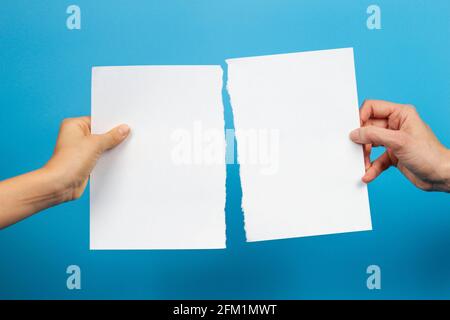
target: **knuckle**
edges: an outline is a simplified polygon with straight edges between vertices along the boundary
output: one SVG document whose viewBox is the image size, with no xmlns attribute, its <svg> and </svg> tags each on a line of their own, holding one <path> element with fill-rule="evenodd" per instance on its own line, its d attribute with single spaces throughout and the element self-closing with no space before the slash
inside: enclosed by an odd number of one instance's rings
<svg viewBox="0 0 450 320">
<path fill-rule="evenodd" d="M 361 105 L 361 108 L 365 107 L 366 108 L 373 103 L 373 100 L 369 99 L 364 99 Z"/>
<path fill-rule="evenodd" d="M 98 135 L 93 135 L 89 137 L 91 139 L 92 143 L 95 148 L 101 148 L 102 144 L 102 140 L 100 136 Z"/>
<path fill-rule="evenodd" d="M 76 120 L 73 118 L 66 118 L 62 120 L 61 125 L 61 126 L 65 127 L 66 126 L 73 125 L 73 122 L 74 124 Z"/>
<path fill-rule="evenodd" d="M 119 133 L 115 131 L 112 135 L 113 142 L 115 143 L 119 143 L 121 141 L 121 137 Z"/>
<path fill-rule="evenodd" d="M 367 128 L 364 128 L 363 132 L 362 132 L 363 134 L 366 138 L 367 139 L 371 141 L 374 141 L 372 140 L 376 139 L 376 132 L 372 129 L 374 128 L 369 127 L 365 127 Z"/>
<path fill-rule="evenodd" d="M 106 143 L 110 146 L 118 144 L 120 140 L 118 135 L 117 132 L 111 132 L 107 134 L 108 143 Z"/>
<path fill-rule="evenodd" d="M 416 114 L 417 112 L 416 108 L 415 106 L 411 104 L 407 104 L 406 106 L 405 104 L 405 109 L 411 114 Z"/>
</svg>

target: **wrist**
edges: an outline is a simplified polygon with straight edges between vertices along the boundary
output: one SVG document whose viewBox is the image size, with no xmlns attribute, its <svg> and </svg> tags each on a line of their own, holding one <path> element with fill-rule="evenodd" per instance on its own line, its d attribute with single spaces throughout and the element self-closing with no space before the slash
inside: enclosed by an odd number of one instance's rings
<svg viewBox="0 0 450 320">
<path fill-rule="evenodd" d="M 444 158 L 442 165 L 443 178 L 443 182 L 444 190 L 442 191 L 450 192 L 450 149 L 445 149 L 444 151 L 444 155 L 443 160 Z"/>
<path fill-rule="evenodd" d="M 432 190 L 437 191 L 450 192 L 450 149 L 443 147 L 441 154 L 438 161 L 435 166 L 436 178 L 433 182 Z"/>
<path fill-rule="evenodd" d="M 43 187 L 43 191 L 47 196 L 52 205 L 54 205 L 72 200 L 73 198 L 73 184 L 68 181 L 63 173 L 49 166 L 45 165 L 45 166 L 37 170 L 42 182 Z"/>
</svg>

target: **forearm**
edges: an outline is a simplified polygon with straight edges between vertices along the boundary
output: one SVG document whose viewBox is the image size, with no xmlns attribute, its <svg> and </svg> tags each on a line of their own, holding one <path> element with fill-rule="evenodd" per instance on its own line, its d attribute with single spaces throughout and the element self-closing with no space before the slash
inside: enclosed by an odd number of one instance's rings
<svg viewBox="0 0 450 320">
<path fill-rule="evenodd" d="M 0 182 L 0 229 L 19 221 L 37 212 L 66 201 L 72 199 L 72 191 L 69 187 L 65 185 L 57 174 L 47 169 L 44 168 Z"/>
</svg>

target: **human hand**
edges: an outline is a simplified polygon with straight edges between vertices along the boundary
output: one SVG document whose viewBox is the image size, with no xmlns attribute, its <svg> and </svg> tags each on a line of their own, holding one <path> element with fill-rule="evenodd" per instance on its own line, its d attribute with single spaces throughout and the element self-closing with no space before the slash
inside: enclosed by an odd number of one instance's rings
<svg viewBox="0 0 450 320">
<path fill-rule="evenodd" d="M 64 120 L 61 126 L 53 156 L 44 167 L 0 182 L 0 229 L 15 223 L 35 213 L 60 203 L 79 198 L 82 194 L 87 184 L 91 172 L 102 153 L 120 144 L 128 135 L 130 130 L 128 126 L 121 125 L 104 134 L 97 135 L 91 134 L 90 117 L 85 117 Z"/>
<path fill-rule="evenodd" d="M 69 200 L 77 199 L 82 195 L 88 181 L 89 176 L 101 154 L 105 151 L 115 147 L 123 141 L 128 136 L 130 129 L 128 126 L 123 124 L 103 134 L 91 134 L 91 117 L 68 118 L 62 122 L 53 156 L 44 167 L 43 170 L 51 171 L 53 175 L 59 177 L 62 186 L 70 191 L 64 193 L 69 195 Z"/>
<path fill-rule="evenodd" d="M 363 146 L 366 172 L 362 179 L 366 183 L 370 182 L 391 166 L 395 166 L 418 188 L 429 191 L 443 191 L 450 192 L 450 151 L 442 145 L 430 129 L 422 120 L 413 106 L 377 100 L 366 100 L 360 110 L 361 128 L 356 129 L 350 133 L 351 140 Z M 370 158 L 371 149 L 375 146 L 383 146 L 387 149 L 379 158 L 371 163 Z"/>
</svg>

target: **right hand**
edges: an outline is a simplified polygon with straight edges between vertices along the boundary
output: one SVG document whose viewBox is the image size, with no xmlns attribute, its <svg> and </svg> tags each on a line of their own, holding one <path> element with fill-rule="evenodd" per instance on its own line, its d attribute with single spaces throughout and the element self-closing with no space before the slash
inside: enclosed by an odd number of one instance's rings
<svg viewBox="0 0 450 320">
<path fill-rule="evenodd" d="M 91 134 L 91 117 L 87 117 L 71 118 L 65 119 L 62 124 L 59 133 L 54 153 L 43 169 L 54 173 L 53 175 L 58 177 L 64 188 L 67 188 L 66 194 L 70 194 L 69 200 L 77 199 L 82 195 L 88 182 L 89 176 L 101 155 L 106 151 L 115 147 L 124 141 L 128 136 L 130 129 L 127 125 L 123 124 L 103 134 Z"/>
<path fill-rule="evenodd" d="M 364 146 L 364 155 L 366 172 L 362 179 L 366 183 L 370 182 L 391 166 L 395 166 L 418 188 L 429 191 L 443 191 L 450 192 L 450 151 L 442 145 L 428 126 L 420 117 L 413 106 L 377 100 L 366 100 L 360 110 L 361 128 L 356 129 L 350 133 L 351 140 Z M 386 152 L 373 162 L 370 161 L 370 154 L 373 146 L 386 146 Z"/>
</svg>

